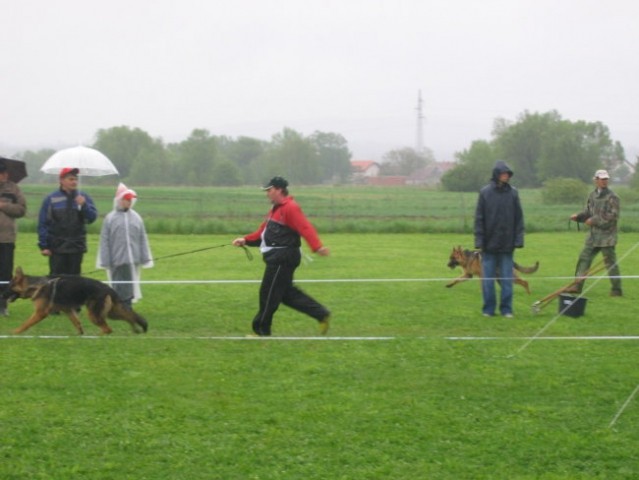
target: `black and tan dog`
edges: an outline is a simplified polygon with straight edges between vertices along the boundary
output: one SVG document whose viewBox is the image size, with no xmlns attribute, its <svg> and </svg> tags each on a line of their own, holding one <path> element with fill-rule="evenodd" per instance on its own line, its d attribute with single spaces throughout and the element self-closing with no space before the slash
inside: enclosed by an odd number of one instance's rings
<svg viewBox="0 0 639 480">
<path fill-rule="evenodd" d="M 84 334 L 83 329 L 78 317 L 77 312 L 82 306 L 86 306 L 88 315 L 91 321 L 100 328 L 103 334 L 110 334 L 112 330 L 106 321 L 107 318 L 127 321 L 136 333 L 146 332 L 148 327 L 147 321 L 141 316 L 124 305 L 114 290 L 107 285 L 97 280 L 79 276 L 65 276 L 53 277 L 25 275 L 19 266 L 3 295 L 8 301 L 13 301 L 18 298 L 33 300 L 35 309 L 30 318 L 13 332 L 17 334 L 22 333 L 51 314 L 57 312 L 64 312 L 72 322 L 79 334 Z"/>
<path fill-rule="evenodd" d="M 463 250 L 461 245 L 453 248 L 449 258 L 448 267 L 452 269 L 459 266 L 463 269 L 463 274 L 450 283 L 445 286 L 449 288 L 459 283 L 477 276 L 481 278 L 482 272 L 481 254 L 479 251 Z M 540 263 L 536 262 L 534 266 L 530 267 L 524 267 L 514 262 L 514 268 L 512 274 L 514 283 L 518 284 L 524 287 L 528 294 L 531 294 L 528 282 L 518 276 L 517 271 L 524 273 L 533 273 L 537 271 Z"/>
</svg>

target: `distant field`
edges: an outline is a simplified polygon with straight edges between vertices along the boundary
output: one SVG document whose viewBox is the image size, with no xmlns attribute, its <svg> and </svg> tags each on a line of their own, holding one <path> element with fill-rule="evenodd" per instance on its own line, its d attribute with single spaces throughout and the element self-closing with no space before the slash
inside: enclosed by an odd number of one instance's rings
<svg viewBox="0 0 639 480">
<path fill-rule="evenodd" d="M 334 311 L 334 321 L 328 337 L 319 339 L 315 322 L 284 307 L 276 314 L 273 339 L 244 339 L 257 305 L 257 289 L 263 266 L 258 256 L 249 262 L 241 250 L 230 246 L 174 257 L 168 255 L 229 243 L 233 235 L 150 235 L 157 266 L 144 272 L 143 299 L 136 308 L 149 319 L 150 332 L 136 337 L 123 322 L 111 322 L 116 333 L 108 337 L 92 337 L 99 331 L 84 318 L 86 338 L 76 337 L 66 317 L 49 318 L 18 338 L 9 334 L 31 311 L 30 303 L 22 300 L 11 305 L 11 317 L 0 319 L 0 478 L 5 479 L 339 479 L 637 479 L 636 447 L 639 440 L 639 399 L 630 396 L 639 383 L 636 364 L 639 351 L 637 308 L 639 260 L 634 235 L 623 235 L 618 249 L 625 296 L 610 299 L 608 279 L 588 281 L 586 316 L 578 318 L 558 317 L 556 302 L 534 315 L 530 304 L 567 283 L 583 240 L 583 232 L 528 234 L 525 248 L 517 252 L 517 261 L 527 265 L 540 260 L 540 271 L 528 276 L 534 294 L 515 288 L 515 319 L 482 318 L 479 285 L 475 280 L 447 290 L 443 285 L 459 273 L 445 267 L 452 244 L 470 245 L 470 234 L 322 234 L 333 256 L 315 258 L 298 269 L 298 284 Z M 34 234 L 22 233 L 15 262 L 34 274 L 46 273 L 45 260 L 37 254 Z M 93 271 L 97 237 L 91 234 L 84 272 Z"/>
<path fill-rule="evenodd" d="M 473 218 L 477 194 L 444 192 L 416 187 L 385 187 L 341 186 L 307 187 L 291 187 L 291 194 L 296 197 L 307 214 L 321 231 L 336 233 L 467 233 L 472 231 Z M 136 189 L 141 197 L 136 209 L 145 219 L 149 231 L 158 233 L 205 234 L 242 232 L 254 229 L 269 208 L 264 193 L 258 187 L 224 188 L 163 188 L 141 187 Z M 521 194 L 528 232 L 560 232 L 576 228 L 576 223 L 569 226 L 568 219 L 571 214 L 584 208 L 582 202 L 572 205 L 546 205 L 542 203 L 540 190 L 523 190 Z M 20 220 L 21 231 L 35 231 L 36 219 L 42 199 L 54 187 L 38 185 L 24 185 L 23 189 L 28 200 L 29 212 L 25 219 Z M 632 201 L 624 202 L 624 189 L 618 191 L 622 199 L 622 217 L 620 228 L 624 231 L 639 232 L 639 205 L 636 194 L 625 194 Z M 89 178 L 82 186 L 97 202 L 102 217 L 111 210 L 115 187 L 93 186 Z M 90 228 L 95 232 L 99 231 L 99 221 Z"/>
</svg>

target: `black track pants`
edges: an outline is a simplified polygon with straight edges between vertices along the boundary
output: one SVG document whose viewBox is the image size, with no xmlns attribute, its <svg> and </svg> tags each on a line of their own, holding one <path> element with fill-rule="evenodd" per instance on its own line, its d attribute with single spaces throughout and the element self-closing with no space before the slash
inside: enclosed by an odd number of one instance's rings
<svg viewBox="0 0 639 480">
<path fill-rule="evenodd" d="M 260 288 L 259 303 L 259 310 L 252 323 L 253 331 L 260 336 L 270 336 L 273 316 L 281 303 L 308 315 L 319 321 L 329 315 L 329 311 L 314 299 L 293 285 L 293 277 L 296 266 L 284 264 L 273 264 L 267 263 Z"/>
</svg>

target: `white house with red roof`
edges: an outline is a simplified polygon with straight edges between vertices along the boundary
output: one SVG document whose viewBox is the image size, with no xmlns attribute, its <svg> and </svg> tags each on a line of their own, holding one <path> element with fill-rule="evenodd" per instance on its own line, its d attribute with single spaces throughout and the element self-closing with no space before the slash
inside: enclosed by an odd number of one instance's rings
<svg viewBox="0 0 639 480">
<path fill-rule="evenodd" d="M 368 178 L 373 177 L 378 177 L 380 170 L 380 164 L 374 161 L 368 160 L 352 160 L 351 163 L 351 169 L 354 181 L 364 181 Z"/>
</svg>

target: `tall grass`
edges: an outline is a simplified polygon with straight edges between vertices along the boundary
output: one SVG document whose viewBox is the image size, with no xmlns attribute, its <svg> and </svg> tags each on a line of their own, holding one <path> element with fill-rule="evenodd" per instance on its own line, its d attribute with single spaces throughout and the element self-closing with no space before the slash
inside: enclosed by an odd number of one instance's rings
<svg viewBox="0 0 639 480">
<path fill-rule="evenodd" d="M 471 233 L 477 194 L 469 193 L 445 192 L 417 187 L 387 187 L 335 186 L 311 187 L 302 186 L 291 189 L 291 193 L 297 198 L 307 214 L 322 231 L 338 233 Z M 252 231 L 269 208 L 263 191 L 255 187 L 164 188 L 140 187 L 138 191 L 140 198 L 136 208 L 144 218 L 149 232 L 172 234 L 226 234 Z M 583 208 L 583 204 L 555 205 L 544 204 L 539 190 L 523 190 L 521 194 L 528 232 L 560 232 L 569 229 L 568 217 Z M 42 199 L 52 189 L 43 185 L 23 185 L 29 208 L 27 216 L 19 221 L 21 231 L 35 232 L 37 215 Z M 622 202 L 621 230 L 627 232 L 639 232 L 639 197 L 626 189 L 619 189 Z M 92 186 L 88 180 L 81 186 L 94 197 L 102 217 L 112 208 L 114 187 Z M 99 231 L 101 219 L 89 228 L 93 232 Z"/>
<path fill-rule="evenodd" d="M 334 317 L 328 339 L 316 340 L 317 323 L 284 307 L 276 314 L 273 339 L 244 339 L 257 305 L 257 289 L 263 266 L 260 260 L 248 261 L 241 250 L 228 246 L 176 257 L 164 256 L 230 242 L 232 235 L 151 235 L 151 246 L 158 260 L 154 268 L 144 271 L 143 299 L 135 308 L 149 319 L 150 329 L 146 335 L 133 335 L 124 323 L 111 322 L 116 333 L 108 337 L 92 338 L 99 331 L 84 318 L 88 338 L 75 337 L 71 323 L 64 316 L 48 318 L 18 338 L 9 334 L 32 310 L 27 300 L 11 304 L 11 316 L 0 321 L 0 479 L 92 479 L 424 479 L 636 479 L 639 473 L 636 457 L 638 400 L 631 401 L 611 429 L 610 423 L 639 382 L 636 370 L 637 340 L 578 339 L 589 336 L 637 336 L 636 303 L 639 287 L 633 277 L 624 279 L 624 298 L 608 298 L 609 281 L 590 279 L 585 317 L 557 317 L 555 303 L 534 315 L 531 303 L 567 283 L 584 236 L 576 231 L 559 234 L 530 234 L 516 258 L 521 264 L 541 263 L 538 273 L 526 276 L 534 292 L 530 296 L 515 286 L 515 319 L 482 318 L 479 285 L 475 280 L 447 289 L 444 285 L 457 274 L 445 266 L 452 245 L 469 246 L 470 235 L 436 234 L 322 235 L 333 255 L 302 264 L 296 275 L 300 286 L 332 309 Z M 46 273 L 45 259 L 37 254 L 34 235 L 22 233 L 19 239 L 15 262 L 34 274 Z M 634 237 L 622 234 L 618 251 L 623 275 L 634 275 L 639 269 Z M 97 236 L 91 235 L 84 271 L 92 271 Z M 521 351 L 526 341 L 545 327 L 543 335 Z"/>
</svg>

